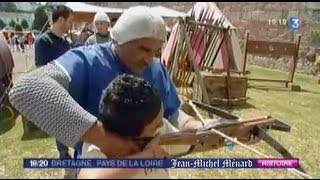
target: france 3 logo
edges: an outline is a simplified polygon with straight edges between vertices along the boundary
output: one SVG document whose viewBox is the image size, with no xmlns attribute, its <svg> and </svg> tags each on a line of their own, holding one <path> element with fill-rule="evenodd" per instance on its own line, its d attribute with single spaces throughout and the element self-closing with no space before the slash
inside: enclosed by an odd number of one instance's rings
<svg viewBox="0 0 320 180">
<path fill-rule="evenodd" d="M 301 24 L 300 19 L 299 17 L 291 17 L 289 20 L 289 25 L 291 30 L 295 32 L 298 32 L 300 29 L 300 22 Z"/>
</svg>

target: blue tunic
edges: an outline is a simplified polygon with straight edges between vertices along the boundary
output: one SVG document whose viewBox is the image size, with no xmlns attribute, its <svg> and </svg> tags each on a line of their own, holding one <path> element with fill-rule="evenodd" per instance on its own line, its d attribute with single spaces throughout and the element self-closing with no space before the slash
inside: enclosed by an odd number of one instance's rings
<svg viewBox="0 0 320 180">
<path fill-rule="evenodd" d="M 114 78 L 123 73 L 132 74 L 132 72 L 119 61 L 119 57 L 115 54 L 111 48 L 111 43 L 105 43 L 103 44 L 97 44 L 89 46 L 83 46 L 70 50 L 58 58 L 55 63 L 61 66 L 67 73 L 70 79 L 69 88 L 69 92 L 74 99 L 86 110 L 97 117 L 99 110 L 99 104 L 102 92 Z M 160 94 L 164 107 L 164 117 L 167 119 L 177 111 L 180 106 L 180 101 L 175 86 L 171 80 L 165 68 L 158 59 L 155 59 L 153 64 L 150 65 L 143 73 L 141 77 L 150 83 Z"/>
</svg>

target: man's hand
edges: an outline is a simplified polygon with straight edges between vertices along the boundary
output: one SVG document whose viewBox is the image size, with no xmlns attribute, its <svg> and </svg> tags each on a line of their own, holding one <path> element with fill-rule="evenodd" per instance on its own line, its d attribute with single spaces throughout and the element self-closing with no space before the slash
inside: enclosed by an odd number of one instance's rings
<svg viewBox="0 0 320 180">
<path fill-rule="evenodd" d="M 193 129 L 197 129 L 203 127 L 203 126 L 202 122 L 193 118 L 189 120 L 185 123 L 185 124 L 183 129 L 186 130 Z"/>
<path fill-rule="evenodd" d="M 140 151 L 139 147 L 132 141 L 121 137 L 106 130 L 105 129 L 100 121 L 98 121 L 84 134 L 83 139 L 85 141 L 95 145 L 100 148 L 101 151 L 109 157 L 124 157 Z"/>
<path fill-rule="evenodd" d="M 238 141 L 242 142 L 246 144 L 254 144 L 260 142 L 261 138 L 257 136 L 258 135 L 253 132 L 254 131 L 249 130 L 247 126 L 240 126 L 233 131 L 238 132 L 239 132 L 239 135 L 237 137 Z"/>
<path fill-rule="evenodd" d="M 250 134 L 249 137 L 249 142 L 248 140 L 247 144 L 254 144 L 260 142 L 261 138 L 253 134 Z"/>
</svg>

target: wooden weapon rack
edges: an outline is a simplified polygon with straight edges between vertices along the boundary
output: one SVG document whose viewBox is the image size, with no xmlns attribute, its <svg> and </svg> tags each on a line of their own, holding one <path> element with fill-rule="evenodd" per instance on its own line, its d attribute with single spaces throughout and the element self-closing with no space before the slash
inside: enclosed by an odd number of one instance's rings
<svg viewBox="0 0 320 180">
<path fill-rule="evenodd" d="M 212 105 L 237 105 L 245 103 L 246 99 L 247 85 L 247 77 L 240 75 L 242 71 L 237 69 L 231 42 L 230 27 L 225 28 L 223 25 L 224 21 L 224 17 L 216 19 L 213 18 L 214 12 L 210 14 L 208 11 L 202 11 L 199 18 L 196 20 L 194 16 L 194 12 L 188 17 L 179 19 L 177 38 L 170 61 L 167 65 L 167 68 L 170 75 L 177 87 L 180 95 L 196 101 Z M 227 47 L 228 58 L 226 62 L 222 62 L 224 68 L 220 69 L 213 66 L 223 44 Z"/>
<path fill-rule="evenodd" d="M 249 53 L 250 54 L 259 56 L 272 58 L 272 60 L 276 60 L 280 57 L 282 57 L 287 56 L 292 57 L 289 70 L 288 77 L 287 79 L 276 79 L 260 78 L 252 77 L 248 78 L 248 80 L 257 81 L 269 82 L 284 83 L 286 88 L 290 88 L 291 90 L 300 91 L 301 87 L 297 85 L 293 85 L 294 76 L 297 64 L 298 59 L 298 55 L 301 38 L 301 34 L 297 36 L 294 42 L 281 42 L 271 41 L 253 40 L 249 39 L 249 31 L 246 31 L 246 38 L 244 48 L 244 52 L 242 74 L 246 74 L 247 57 Z"/>
</svg>

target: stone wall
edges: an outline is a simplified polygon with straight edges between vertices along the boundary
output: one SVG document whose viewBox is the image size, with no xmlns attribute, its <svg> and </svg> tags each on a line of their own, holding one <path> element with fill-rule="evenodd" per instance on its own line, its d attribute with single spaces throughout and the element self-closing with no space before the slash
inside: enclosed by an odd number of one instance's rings
<svg viewBox="0 0 320 180">
<path fill-rule="evenodd" d="M 271 59 L 264 57 L 260 57 L 249 55 L 248 58 L 248 64 L 258 65 L 259 66 L 268 68 L 281 70 L 285 72 L 289 72 L 291 66 L 292 58 L 285 57 L 277 59 Z M 317 65 L 316 67 L 313 63 L 306 60 L 300 58 L 297 64 L 296 71 L 297 72 L 313 75 L 317 74 Z"/>
<path fill-rule="evenodd" d="M 315 5 L 305 2 L 274 2 L 270 3 L 256 2 L 239 2 L 235 3 L 229 2 L 218 2 L 217 5 L 224 14 L 237 29 L 237 35 L 243 45 L 246 30 L 249 30 L 250 34 L 249 39 L 268 40 L 286 42 L 293 41 L 297 34 L 292 31 L 289 26 L 289 19 L 296 16 L 300 18 L 302 25 L 299 32 L 302 36 L 299 52 L 299 57 L 297 71 L 300 72 L 311 74 L 315 71 L 314 65 L 306 60 L 306 53 L 313 47 L 309 39 L 310 31 L 313 29 L 320 29 L 319 21 L 320 19 L 320 14 L 318 10 L 314 9 Z M 276 61 L 266 58 L 255 57 L 254 59 L 248 58 L 250 64 L 253 64 L 265 67 L 283 70 L 288 70 L 289 58 L 283 58 Z M 276 22 L 273 25 L 272 20 Z"/>
<path fill-rule="evenodd" d="M 246 30 L 249 30 L 250 34 L 250 39 L 281 41 L 287 42 L 289 41 L 293 41 L 297 34 L 290 30 L 289 25 L 289 18 L 297 16 L 300 18 L 302 25 L 299 32 L 302 36 L 299 52 L 299 57 L 297 71 L 312 74 L 314 70 L 313 64 L 307 61 L 305 56 L 313 46 L 309 42 L 309 34 L 312 29 L 320 29 L 320 3 L 312 2 L 272 2 L 268 3 L 262 2 L 217 2 L 216 4 L 233 25 L 237 28 L 236 32 L 242 46 Z M 190 10 L 195 3 L 196 2 L 93 2 L 93 4 L 110 7 L 127 8 L 134 5 L 158 6 L 159 5 L 171 8 L 180 11 L 186 12 Z M 249 63 L 258 65 L 270 68 L 274 68 L 283 70 L 287 70 L 289 60 L 280 61 L 276 61 L 264 58 L 255 57 L 254 59 L 249 59 Z"/>
</svg>

